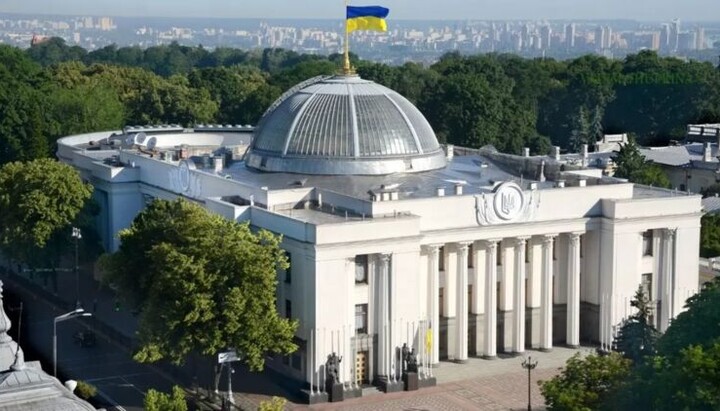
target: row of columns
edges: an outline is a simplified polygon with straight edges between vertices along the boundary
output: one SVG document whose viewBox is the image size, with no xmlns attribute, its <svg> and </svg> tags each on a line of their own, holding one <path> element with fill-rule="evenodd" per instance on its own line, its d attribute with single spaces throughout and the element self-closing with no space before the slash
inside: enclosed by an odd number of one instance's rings
<svg viewBox="0 0 720 411">
<path fill-rule="evenodd" d="M 478 337 L 483 339 L 483 357 L 492 358 L 497 355 L 497 290 L 498 274 L 497 249 L 502 239 L 490 239 L 475 243 L 483 246 L 486 255 L 484 268 L 474 264 L 474 269 L 484 275 L 475 275 L 475 293 L 483 293 L 484 308 L 483 327 L 478 330 Z M 512 351 L 518 353 L 524 352 L 525 347 L 526 271 L 526 245 L 531 237 L 519 237 L 514 239 L 514 273 L 503 273 L 513 299 L 511 320 L 512 340 Z M 457 242 L 457 273 L 446 273 L 447 276 L 455 275 L 456 294 L 455 307 L 455 360 L 461 362 L 466 361 L 468 357 L 468 255 L 469 247 L 473 242 Z M 533 273 L 533 276 L 540 275 L 540 337 L 539 348 L 549 350 L 553 345 L 553 249 L 557 234 L 542 235 L 541 268 L 540 273 Z M 567 290 L 567 345 L 579 346 L 580 299 L 580 232 L 568 233 Z M 438 264 L 441 244 L 427 245 L 429 262 L 428 295 L 428 318 L 435 343 L 432 347 L 431 358 L 433 363 L 439 362 L 439 282 L 440 268 Z"/>
</svg>

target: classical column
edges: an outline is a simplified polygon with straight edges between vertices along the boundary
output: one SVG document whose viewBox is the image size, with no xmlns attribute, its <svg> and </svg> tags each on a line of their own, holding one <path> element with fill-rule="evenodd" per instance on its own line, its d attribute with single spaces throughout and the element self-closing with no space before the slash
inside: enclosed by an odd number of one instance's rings
<svg viewBox="0 0 720 411">
<path fill-rule="evenodd" d="M 541 333 L 540 350 L 549 350 L 552 348 L 553 330 L 553 260 L 553 248 L 555 235 L 545 235 L 542 240 L 542 269 L 541 290 L 540 335 Z"/>
<path fill-rule="evenodd" d="M 378 304 L 378 320 L 377 324 L 378 336 L 378 375 L 389 378 L 390 366 L 390 359 L 391 351 L 389 333 L 390 329 L 389 312 L 389 265 L 391 256 L 388 254 L 381 254 L 377 256 L 377 262 Z"/>
<path fill-rule="evenodd" d="M 674 244 L 676 229 L 664 229 L 662 240 L 662 258 L 661 262 L 662 278 L 662 289 L 660 305 L 660 332 L 666 332 L 672 318 L 672 305 L 674 274 Z"/>
<path fill-rule="evenodd" d="M 581 233 L 570 233 L 568 236 L 567 294 L 567 329 L 566 342 L 568 346 L 575 347 L 579 346 L 580 340 L 580 237 Z"/>
<path fill-rule="evenodd" d="M 466 362 L 468 358 L 468 249 L 471 242 L 463 242 L 458 244 L 457 266 L 456 311 L 456 353 L 455 360 L 459 362 Z"/>
<path fill-rule="evenodd" d="M 428 260 L 428 321 L 429 331 L 432 335 L 431 340 L 431 349 L 429 353 L 429 360 L 431 364 L 438 364 L 439 360 L 439 264 L 439 250 L 442 245 L 426 245 Z"/>
<path fill-rule="evenodd" d="M 497 250 L 499 239 L 492 240 L 487 240 L 486 247 L 486 255 L 485 312 L 484 318 L 485 322 L 484 345 L 483 357 L 492 358 L 496 357 L 497 333 Z"/>
<path fill-rule="evenodd" d="M 528 237 L 520 237 L 516 239 L 515 248 L 515 262 L 514 267 L 515 271 L 513 301 L 513 343 L 512 341 L 513 352 L 518 353 L 524 352 L 525 342 L 525 313 L 526 309 L 525 284 L 526 258 L 525 254 Z"/>
</svg>

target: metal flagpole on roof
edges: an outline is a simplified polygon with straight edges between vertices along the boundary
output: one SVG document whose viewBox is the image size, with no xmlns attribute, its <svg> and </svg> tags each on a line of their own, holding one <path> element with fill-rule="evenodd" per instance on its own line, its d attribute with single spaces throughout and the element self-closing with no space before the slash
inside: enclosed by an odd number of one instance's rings
<svg viewBox="0 0 720 411">
<path fill-rule="evenodd" d="M 349 5 L 349 0 L 344 0 L 346 15 L 344 26 L 345 32 L 344 52 L 343 71 L 343 75 L 348 75 L 352 74 L 352 69 L 350 65 L 349 50 L 349 33 L 347 25 L 347 8 Z"/>
</svg>

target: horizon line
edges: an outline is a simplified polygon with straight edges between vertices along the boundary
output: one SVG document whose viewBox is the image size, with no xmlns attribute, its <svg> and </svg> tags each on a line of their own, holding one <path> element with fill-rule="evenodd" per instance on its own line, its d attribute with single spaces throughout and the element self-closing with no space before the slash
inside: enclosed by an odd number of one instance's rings
<svg viewBox="0 0 720 411">
<path fill-rule="evenodd" d="M 142 15 L 124 15 L 81 13 L 39 13 L 8 11 L 4 11 L 0 10 L 0 14 L 6 15 L 10 15 L 58 17 L 100 17 L 123 18 L 153 19 L 157 18 L 166 19 L 186 19 L 241 20 L 310 20 L 341 21 L 345 18 L 316 17 L 233 17 L 211 16 L 166 16 L 154 15 L 150 16 Z M 405 21 L 428 22 L 441 21 L 464 22 L 521 21 L 533 21 L 562 22 L 566 21 L 577 22 L 615 21 L 634 22 L 665 22 L 673 20 L 671 19 L 660 19 L 646 20 L 635 18 L 622 18 L 618 17 L 614 18 L 494 18 L 490 19 L 474 18 L 438 18 L 434 19 L 420 18 L 393 18 L 394 21 Z M 716 20 L 705 20 L 679 19 L 683 21 L 693 23 L 720 23 L 720 19 Z"/>
</svg>

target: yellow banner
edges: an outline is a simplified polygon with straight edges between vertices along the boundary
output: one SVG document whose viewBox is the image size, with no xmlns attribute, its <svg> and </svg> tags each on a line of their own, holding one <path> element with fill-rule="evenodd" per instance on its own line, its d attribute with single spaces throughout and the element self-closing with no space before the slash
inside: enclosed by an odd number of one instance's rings
<svg viewBox="0 0 720 411">
<path fill-rule="evenodd" d="M 384 32 L 387 31 L 387 24 L 385 19 L 374 17 L 369 16 L 367 17 L 361 17 L 351 18 L 346 20 L 346 29 L 348 33 L 359 30 L 367 30 L 380 31 Z"/>
</svg>

